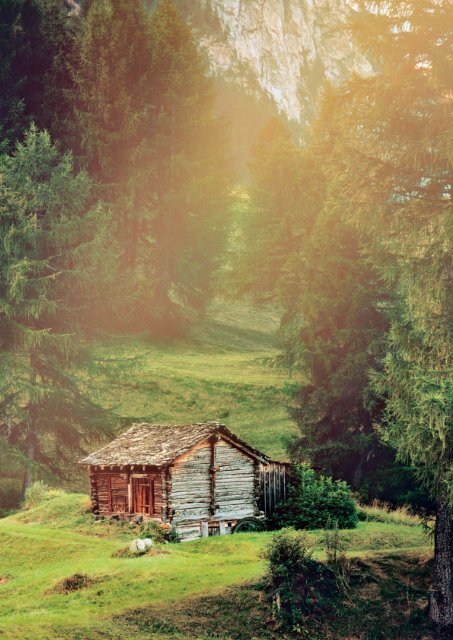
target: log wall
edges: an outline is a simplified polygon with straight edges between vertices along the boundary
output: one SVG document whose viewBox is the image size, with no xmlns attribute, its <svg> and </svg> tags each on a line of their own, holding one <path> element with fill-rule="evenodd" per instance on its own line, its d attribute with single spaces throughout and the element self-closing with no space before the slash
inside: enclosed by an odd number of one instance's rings
<svg viewBox="0 0 453 640">
<path fill-rule="evenodd" d="M 153 468 L 141 467 L 137 469 L 130 467 L 123 471 L 112 468 L 102 470 L 96 469 L 90 471 L 91 499 L 94 513 L 101 515 L 129 515 L 134 513 L 132 501 L 132 482 L 134 477 L 146 477 L 154 482 L 154 514 L 149 514 L 149 517 L 163 518 L 166 514 L 165 503 L 165 479 L 162 473 Z"/>
<path fill-rule="evenodd" d="M 287 488 L 289 465 L 277 462 L 261 463 L 248 455 L 226 439 L 214 436 L 207 441 L 200 443 L 184 455 L 175 460 L 169 468 L 143 467 L 90 467 L 91 496 L 94 513 L 106 516 L 117 515 L 129 516 L 134 514 L 133 488 L 134 478 L 147 478 L 152 481 L 153 497 L 153 513 L 141 514 L 145 519 L 154 518 L 173 524 L 183 540 L 193 539 L 206 535 L 222 535 L 231 532 L 238 520 L 263 513 L 270 516 L 278 503 L 287 499 Z"/>
<path fill-rule="evenodd" d="M 169 488 L 169 503 L 172 521 L 175 525 L 209 518 L 211 514 L 211 478 L 210 474 L 211 460 L 211 442 L 203 442 L 196 446 L 191 451 L 177 459 L 171 468 L 171 484 Z"/>
<path fill-rule="evenodd" d="M 216 442 L 214 463 L 215 469 L 215 512 L 214 517 L 221 519 L 237 519 L 256 515 L 257 509 L 255 490 L 255 461 L 224 440 Z"/>
</svg>

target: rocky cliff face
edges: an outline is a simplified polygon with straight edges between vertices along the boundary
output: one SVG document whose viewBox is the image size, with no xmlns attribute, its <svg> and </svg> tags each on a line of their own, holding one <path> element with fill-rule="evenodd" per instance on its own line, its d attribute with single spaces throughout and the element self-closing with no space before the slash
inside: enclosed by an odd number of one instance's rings
<svg viewBox="0 0 453 640">
<path fill-rule="evenodd" d="M 367 75 L 373 72 L 370 63 L 357 50 L 342 27 L 352 12 L 347 0 L 176 0 L 179 7 L 188 18 L 203 49 L 208 56 L 211 72 L 224 82 L 232 83 L 250 95 L 268 98 L 289 120 L 305 126 L 316 114 L 316 100 L 325 79 L 337 84 L 354 72 Z"/>
</svg>

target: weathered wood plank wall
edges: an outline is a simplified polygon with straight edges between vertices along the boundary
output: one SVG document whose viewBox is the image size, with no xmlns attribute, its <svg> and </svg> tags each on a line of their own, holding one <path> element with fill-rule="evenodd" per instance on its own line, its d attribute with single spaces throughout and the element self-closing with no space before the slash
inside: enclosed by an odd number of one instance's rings
<svg viewBox="0 0 453 640">
<path fill-rule="evenodd" d="M 209 442 L 199 444 L 186 454 L 177 459 L 171 469 L 171 487 L 169 503 L 172 515 L 172 521 L 175 525 L 185 522 L 192 522 L 210 517 L 211 493 L 211 478 L 210 474 L 211 460 L 211 446 Z"/>
<path fill-rule="evenodd" d="M 154 468 L 144 468 L 140 467 L 139 473 L 133 469 L 129 469 L 123 472 L 111 470 L 96 470 L 90 472 L 91 498 L 94 512 L 103 515 L 117 515 L 133 513 L 132 489 L 131 485 L 133 478 L 138 476 L 150 478 L 154 483 L 154 514 L 147 514 L 152 517 L 162 518 L 165 506 L 165 500 L 163 490 L 164 480 L 161 473 L 156 472 Z"/>
<path fill-rule="evenodd" d="M 260 508 L 267 516 L 274 512 L 276 507 L 279 502 L 285 502 L 287 498 L 287 490 L 289 466 L 282 463 L 274 462 L 264 465 L 260 465 L 259 474 L 260 499 L 259 504 Z"/>
<path fill-rule="evenodd" d="M 257 511 L 257 506 L 255 492 L 255 465 L 252 459 L 224 440 L 219 440 L 215 447 L 215 471 L 216 475 L 215 490 L 215 498 L 216 510 L 213 517 L 225 519 L 237 519 L 255 515 Z"/>
<path fill-rule="evenodd" d="M 260 511 L 267 515 L 272 513 L 279 502 L 286 500 L 289 466 L 279 462 L 261 463 L 224 438 L 215 436 L 200 443 L 178 459 L 168 468 L 134 466 L 124 467 L 90 468 L 91 495 L 94 512 L 103 515 L 125 515 L 134 513 L 134 479 L 149 478 L 154 499 L 148 501 L 153 507 L 153 512 L 140 515 L 172 523 L 184 540 L 197 538 L 201 535 L 230 533 L 236 522 L 242 518 L 259 515 Z"/>
</svg>

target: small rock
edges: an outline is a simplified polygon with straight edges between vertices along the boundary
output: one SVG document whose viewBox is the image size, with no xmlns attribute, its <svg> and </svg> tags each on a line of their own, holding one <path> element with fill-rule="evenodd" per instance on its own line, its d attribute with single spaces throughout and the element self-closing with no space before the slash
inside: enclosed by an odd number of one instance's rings
<svg viewBox="0 0 453 640">
<path fill-rule="evenodd" d="M 145 538 L 143 539 L 136 539 L 132 541 L 129 545 L 129 552 L 138 554 L 145 553 L 150 549 L 153 544 L 152 538 Z"/>
</svg>

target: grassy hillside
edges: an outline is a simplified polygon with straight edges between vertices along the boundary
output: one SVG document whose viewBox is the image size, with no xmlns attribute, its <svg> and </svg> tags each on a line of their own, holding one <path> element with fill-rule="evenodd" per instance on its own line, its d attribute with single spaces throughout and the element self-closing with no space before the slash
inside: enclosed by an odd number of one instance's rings
<svg viewBox="0 0 453 640">
<path fill-rule="evenodd" d="M 289 381 L 287 373 L 270 365 L 276 354 L 275 341 L 278 319 L 275 314 L 235 303 L 233 307 L 227 303 L 217 303 L 211 307 L 206 316 L 184 340 L 157 343 L 138 337 L 112 341 L 96 348 L 101 356 L 130 359 L 132 365 L 107 382 L 100 394 L 101 403 L 113 409 L 126 420 L 143 419 L 159 423 L 182 423 L 210 420 L 221 420 L 241 437 L 266 453 L 278 459 L 287 459 L 285 441 L 296 429 L 286 413 L 290 397 L 285 392 L 295 381 Z"/>
<path fill-rule="evenodd" d="M 86 495 L 58 494 L 35 508 L 0 521 L 0 638 L 7 640 L 130 640 L 207 640 L 212 638 L 246 640 L 277 637 L 264 623 L 266 615 L 257 585 L 266 567 L 260 553 L 272 534 L 246 534 L 196 541 L 179 545 L 166 545 L 141 558 L 125 558 L 111 557 L 136 534 L 128 525 L 95 523 L 86 511 Z M 364 521 L 357 529 L 343 533 L 349 554 L 357 564 L 359 574 L 372 574 L 366 589 L 374 589 L 375 594 L 367 606 L 378 621 L 390 603 L 377 599 L 376 572 L 391 574 L 397 601 L 402 596 L 396 585 L 403 584 L 404 602 L 418 610 L 422 593 L 407 577 L 412 569 L 418 574 L 424 571 L 420 561 L 429 557 L 430 549 L 420 527 Z M 89 575 L 90 586 L 66 594 L 59 583 L 77 573 Z M 322 533 L 310 531 L 307 535 L 317 558 L 323 557 Z M 342 635 L 318 635 L 314 631 L 303 637 L 346 638 Z M 394 562 L 406 563 L 406 578 L 395 574 L 404 570 Z M 388 633 L 387 638 L 404 637 Z"/>
</svg>

